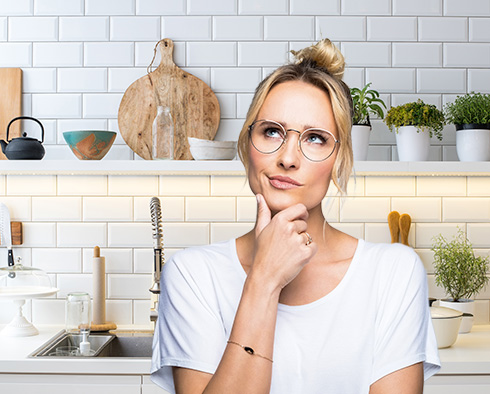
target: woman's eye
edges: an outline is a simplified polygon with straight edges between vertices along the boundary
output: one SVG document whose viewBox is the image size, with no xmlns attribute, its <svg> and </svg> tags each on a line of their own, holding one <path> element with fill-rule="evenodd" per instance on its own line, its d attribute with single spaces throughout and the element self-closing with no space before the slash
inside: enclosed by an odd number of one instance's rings
<svg viewBox="0 0 490 394">
<path fill-rule="evenodd" d="M 306 143 L 315 144 L 325 144 L 328 140 L 329 136 L 318 133 L 310 133 L 306 135 L 304 140 Z"/>
<path fill-rule="evenodd" d="M 264 130 L 264 134 L 266 137 L 273 138 L 282 138 L 282 134 L 283 134 L 281 130 L 277 128 L 269 127 Z"/>
</svg>

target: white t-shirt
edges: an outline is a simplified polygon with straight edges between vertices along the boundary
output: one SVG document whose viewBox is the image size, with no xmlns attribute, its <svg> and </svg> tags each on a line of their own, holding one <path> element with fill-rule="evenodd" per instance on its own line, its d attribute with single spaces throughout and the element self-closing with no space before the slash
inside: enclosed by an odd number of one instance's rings
<svg viewBox="0 0 490 394">
<path fill-rule="evenodd" d="M 309 304 L 298 306 L 279 304 L 274 344 L 271 394 L 339 394 L 355 394 L 368 393 L 371 384 L 389 373 L 422 361 L 426 380 L 440 369 L 437 347 L 429 311 L 426 272 L 418 256 L 411 248 L 398 244 L 376 244 L 359 240 L 353 259 L 343 279 L 335 289 L 325 296 Z M 171 393 L 175 393 L 171 368 L 176 366 L 214 373 L 220 361 L 230 334 L 246 276 L 237 256 L 235 239 L 208 246 L 191 248 L 175 254 L 164 266 L 162 274 L 159 314 L 153 343 L 152 380 Z"/>
</svg>

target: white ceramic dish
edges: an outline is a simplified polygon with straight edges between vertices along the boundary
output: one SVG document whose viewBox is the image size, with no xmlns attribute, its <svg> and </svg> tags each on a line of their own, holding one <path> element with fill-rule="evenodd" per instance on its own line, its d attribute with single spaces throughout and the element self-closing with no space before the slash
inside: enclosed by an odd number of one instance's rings
<svg viewBox="0 0 490 394">
<path fill-rule="evenodd" d="M 237 141 L 221 141 L 197 139 L 198 138 L 188 137 L 189 144 L 190 148 L 190 152 L 195 160 L 231 160 L 235 158 L 237 151 Z"/>
<path fill-rule="evenodd" d="M 430 307 L 432 321 L 436 338 L 438 348 L 444 348 L 452 346 L 457 339 L 462 319 L 463 313 L 450 308 L 434 306 Z"/>
</svg>

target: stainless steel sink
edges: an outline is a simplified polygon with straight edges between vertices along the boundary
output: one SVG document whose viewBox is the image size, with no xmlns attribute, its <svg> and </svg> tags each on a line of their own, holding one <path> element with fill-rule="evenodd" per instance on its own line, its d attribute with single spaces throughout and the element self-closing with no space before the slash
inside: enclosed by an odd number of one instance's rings
<svg viewBox="0 0 490 394">
<path fill-rule="evenodd" d="M 153 333 L 152 331 L 122 331 L 115 330 L 108 333 L 91 333 L 88 338 L 91 345 L 91 356 L 81 356 L 77 350 L 81 340 L 81 335 L 69 333 L 63 330 L 31 354 L 28 357 L 71 358 L 110 357 L 133 358 L 151 358 Z"/>
</svg>

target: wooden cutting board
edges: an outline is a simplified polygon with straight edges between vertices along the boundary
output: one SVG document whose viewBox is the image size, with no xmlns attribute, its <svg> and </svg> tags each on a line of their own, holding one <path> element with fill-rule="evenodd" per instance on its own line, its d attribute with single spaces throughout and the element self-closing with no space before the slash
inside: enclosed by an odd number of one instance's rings
<svg viewBox="0 0 490 394">
<path fill-rule="evenodd" d="M 19 68 L 0 68 L 0 139 L 6 140 L 6 132 L 8 124 L 15 117 L 21 116 L 22 108 L 22 70 Z M 16 121 L 11 125 L 9 132 L 9 139 L 15 138 L 20 136 L 20 131 L 21 121 Z M 0 159 L 6 160 L 6 156 L 0 151 Z"/>
<path fill-rule="evenodd" d="M 174 122 L 174 158 L 180 160 L 191 160 L 187 137 L 193 137 L 212 140 L 215 136 L 219 125 L 220 117 L 219 103 L 215 95 L 208 85 L 198 78 L 176 66 L 173 60 L 173 41 L 167 38 L 160 41 L 161 63 L 154 71 L 137 80 L 126 90 L 120 105 L 118 115 L 118 124 L 121 135 L 130 148 L 141 157 L 147 160 L 151 159 L 152 124 L 156 114 L 157 105 L 169 106 Z"/>
</svg>

